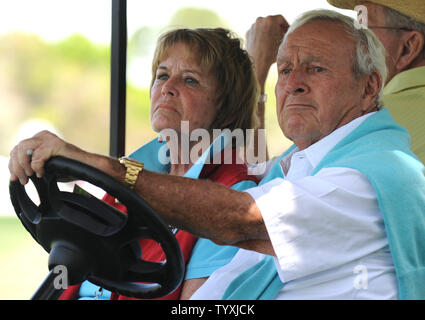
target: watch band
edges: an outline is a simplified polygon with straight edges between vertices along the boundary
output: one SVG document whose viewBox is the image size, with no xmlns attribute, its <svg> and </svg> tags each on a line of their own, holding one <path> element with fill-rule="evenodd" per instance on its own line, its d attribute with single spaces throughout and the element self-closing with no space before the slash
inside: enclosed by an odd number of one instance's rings
<svg viewBox="0 0 425 320">
<path fill-rule="evenodd" d="M 143 170 L 144 164 L 141 162 L 137 161 L 137 160 L 126 157 L 121 157 L 118 161 L 126 167 L 125 185 L 126 184 L 132 189 L 133 189 L 138 177 L 139 173 Z"/>
</svg>

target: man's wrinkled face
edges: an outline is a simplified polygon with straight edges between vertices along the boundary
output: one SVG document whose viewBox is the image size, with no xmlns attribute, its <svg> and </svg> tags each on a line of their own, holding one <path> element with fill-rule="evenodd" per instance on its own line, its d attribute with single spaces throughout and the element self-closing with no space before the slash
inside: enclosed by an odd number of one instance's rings
<svg viewBox="0 0 425 320">
<path fill-rule="evenodd" d="M 287 36 L 280 48 L 277 56 L 278 80 L 275 90 L 277 101 L 277 113 L 280 126 L 285 136 L 290 139 L 301 149 L 306 148 L 345 124 L 362 115 L 363 103 L 362 99 L 365 83 L 364 79 L 355 79 L 352 69 L 355 52 L 355 44 L 353 40 L 343 28 L 341 23 L 325 20 L 315 20 L 300 27 Z"/>
</svg>

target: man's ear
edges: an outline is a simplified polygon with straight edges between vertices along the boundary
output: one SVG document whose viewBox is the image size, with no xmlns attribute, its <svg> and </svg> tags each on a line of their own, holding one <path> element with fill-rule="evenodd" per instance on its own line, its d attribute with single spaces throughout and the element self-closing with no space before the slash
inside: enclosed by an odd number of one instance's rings
<svg viewBox="0 0 425 320">
<path fill-rule="evenodd" d="M 423 51 L 425 42 L 425 36 L 421 32 L 413 30 L 414 31 L 404 32 L 405 34 L 400 38 L 403 44 L 401 53 L 396 65 L 396 67 L 400 72 L 405 70 L 409 68 L 414 61 L 418 59 L 421 55 Z"/>
<path fill-rule="evenodd" d="M 378 71 L 374 70 L 371 74 L 366 77 L 365 82 L 363 98 L 363 104 L 362 111 L 364 114 L 369 112 L 376 108 L 378 101 L 378 97 L 382 87 L 383 87 L 383 80 L 381 75 Z"/>
</svg>

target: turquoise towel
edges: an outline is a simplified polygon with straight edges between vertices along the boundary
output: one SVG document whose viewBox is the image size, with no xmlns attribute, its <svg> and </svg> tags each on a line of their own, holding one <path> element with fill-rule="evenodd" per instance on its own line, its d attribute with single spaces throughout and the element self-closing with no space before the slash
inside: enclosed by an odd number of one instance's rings
<svg viewBox="0 0 425 320">
<path fill-rule="evenodd" d="M 274 261 L 272 256 L 266 256 L 263 260 L 241 274 L 233 281 L 231 283 L 223 295 L 222 299 L 225 300 L 271 300 L 275 298 L 277 294 L 283 286 L 276 271 Z"/>
</svg>

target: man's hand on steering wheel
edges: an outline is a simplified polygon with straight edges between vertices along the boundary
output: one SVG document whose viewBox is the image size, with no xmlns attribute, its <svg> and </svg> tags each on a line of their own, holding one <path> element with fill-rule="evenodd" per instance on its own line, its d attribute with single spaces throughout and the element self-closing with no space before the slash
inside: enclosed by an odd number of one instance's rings
<svg viewBox="0 0 425 320">
<path fill-rule="evenodd" d="M 9 168 L 11 176 L 10 180 L 15 182 L 18 178 L 22 185 L 28 184 L 28 178 L 34 174 L 40 179 L 44 174 L 44 166 L 47 160 L 55 156 L 60 156 L 78 161 L 100 169 L 115 178 L 119 180 L 125 171 L 118 163 L 114 168 L 115 170 L 110 170 L 111 166 L 110 163 L 112 159 L 107 157 L 87 152 L 65 141 L 49 131 L 42 131 L 30 138 L 22 141 L 15 146 L 10 153 Z M 118 168 L 123 170 L 116 170 Z"/>
</svg>

